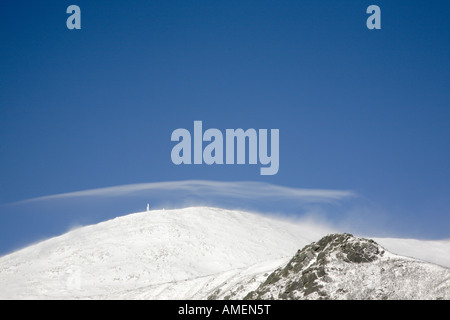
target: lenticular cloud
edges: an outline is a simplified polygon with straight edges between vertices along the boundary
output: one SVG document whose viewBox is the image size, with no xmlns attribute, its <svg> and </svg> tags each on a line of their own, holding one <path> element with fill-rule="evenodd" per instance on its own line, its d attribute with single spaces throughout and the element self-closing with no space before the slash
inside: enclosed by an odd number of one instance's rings
<svg viewBox="0 0 450 320">
<path fill-rule="evenodd" d="M 27 203 L 58 199 L 80 198 L 129 196 L 146 194 L 150 197 L 156 195 L 160 195 L 166 192 L 176 192 L 180 193 L 184 196 L 210 197 L 225 198 L 232 198 L 246 200 L 259 200 L 272 199 L 288 201 L 296 201 L 300 203 L 334 202 L 339 200 L 356 196 L 354 192 L 350 191 L 319 189 L 304 189 L 279 186 L 267 183 L 257 182 L 225 182 L 202 180 L 188 180 L 186 181 L 176 181 L 133 184 L 102 188 L 66 193 L 34 198 L 18 202 L 19 203 Z"/>
<path fill-rule="evenodd" d="M 14 216 L 14 221 L 21 221 L 21 224 L 0 226 L 0 231 L 17 230 L 25 230 L 20 234 L 9 235 L 17 238 L 18 243 L 28 243 L 39 238 L 45 238 L 63 233 L 76 226 L 93 224 L 127 214 L 145 211 L 148 203 L 151 210 L 156 209 L 176 209 L 197 206 L 219 207 L 226 209 L 243 210 L 271 215 L 282 215 L 294 218 L 321 215 L 327 222 L 330 217 L 339 218 L 351 206 L 362 198 L 352 191 L 346 190 L 314 189 L 305 189 L 282 186 L 259 182 L 230 182 L 203 180 L 186 180 L 133 184 L 94 189 L 44 196 L 25 200 L 0 206 L 0 214 L 7 219 Z M 0 245 L 0 252 L 10 250 Z M 33 231 L 25 233 L 29 229 Z"/>
<path fill-rule="evenodd" d="M 13 206 L 19 206 L 44 207 L 51 211 L 65 212 L 75 209 L 80 213 L 87 213 L 93 209 L 119 214 L 143 211 L 148 202 L 153 210 L 164 208 L 170 209 L 194 206 L 209 206 L 233 209 L 242 209 L 261 212 L 295 215 L 313 212 L 331 212 L 335 214 L 360 197 L 351 190 L 311 189 L 296 188 L 274 185 L 269 183 L 244 181 L 236 182 L 228 182 L 204 180 L 187 180 L 185 181 L 173 181 L 133 184 L 94 189 L 51 195 L 29 199 L 14 203 Z"/>
<path fill-rule="evenodd" d="M 18 214 L 26 212 L 33 215 L 58 216 L 67 216 L 75 224 L 82 224 L 91 223 L 129 213 L 145 211 L 148 203 L 151 209 L 173 209 L 198 206 L 218 207 L 228 209 L 235 209 L 296 217 L 307 215 L 320 215 L 328 220 L 331 216 L 337 218 L 364 198 L 349 190 L 315 189 L 294 188 L 261 182 L 243 181 L 231 182 L 204 180 L 185 180 L 131 184 L 57 194 L 23 200 L 2 207 Z"/>
</svg>

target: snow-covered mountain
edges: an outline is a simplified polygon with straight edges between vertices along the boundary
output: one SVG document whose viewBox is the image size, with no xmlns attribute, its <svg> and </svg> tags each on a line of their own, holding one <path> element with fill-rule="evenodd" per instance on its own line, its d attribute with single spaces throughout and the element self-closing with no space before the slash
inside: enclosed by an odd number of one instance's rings
<svg viewBox="0 0 450 320">
<path fill-rule="evenodd" d="M 204 207 L 194 207 L 174 210 L 157 210 L 126 215 L 94 225 L 78 228 L 60 236 L 41 242 L 0 258 L 0 299 L 237 299 L 250 298 L 261 293 L 262 287 L 275 270 L 285 267 L 300 249 L 314 242 L 319 243 L 322 237 L 335 231 L 316 224 L 305 222 L 294 222 L 253 213 Z M 441 297 L 448 299 L 449 269 L 409 258 L 398 257 L 386 251 L 383 256 L 375 260 L 386 270 L 399 273 L 401 269 L 390 268 L 390 262 L 399 260 L 411 262 L 425 266 L 422 273 L 413 274 L 420 278 L 440 281 L 439 289 L 445 293 Z M 437 246 L 428 246 L 427 252 L 442 252 L 450 257 L 450 248 L 437 241 Z M 354 272 L 369 264 L 348 265 L 347 274 Z M 415 254 L 410 245 L 406 246 L 409 255 Z M 397 239 L 387 239 L 386 243 L 397 243 Z M 447 264 L 446 260 L 436 259 L 436 263 Z M 397 254 L 401 254 L 402 245 L 397 245 Z M 379 298 L 384 296 L 367 296 L 361 298 Z M 353 297 L 330 295 L 330 297 Z M 366 272 L 375 270 L 370 268 Z"/>
<path fill-rule="evenodd" d="M 250 213 L 212 208 L 198 207 L 176 210 L 157 210 L 126 215 L 99 224 L 82 227 L 0 258 L 0 298 L 177 298 L 181 299 L 207 296 L 212 285 L 213 279 L 225 279 L 265 271 L 272 271 L 277 265 L 293 255 L 298 248 L 320 238 L 327 230 L 306 224 L 298 225 Z"/>
</svg>

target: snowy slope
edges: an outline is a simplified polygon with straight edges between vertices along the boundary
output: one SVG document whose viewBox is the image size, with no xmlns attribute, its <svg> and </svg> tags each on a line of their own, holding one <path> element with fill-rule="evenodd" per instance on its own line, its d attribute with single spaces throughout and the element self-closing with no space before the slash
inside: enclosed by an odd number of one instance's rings
<svg viewBox="0 0 450 320">
<path fill-rule="evenodd" d="M 422 240 L 412 239 L 390 238 L 371 238 L 391 252 L 399 255 L 411 257 L 429 262 L 450 268 L 450 239 L 444 240 Z"/>
<path fill-rule="evenodd" d="M 0 299 L 241 299 L 264 283 L 272 272 L 281 266 L 285 266 L 300 249 L 334 231 L 311 223 L 295 223 L 246 212 L 204 207 L 196 207 L 174 210 L 157 210 L 126 215 L 94 225 L 82 227 L 57 237 L 41 242 L 0 258 Z M 447 242 L 429 242 L 395 239 L 384 239 L 386 245 L 395 248 L 398 255 L 402 250 L 409 255 L 425 259 L 424 252 L 449 253 Z M 444 265 L 448 262 L 433 255 L 434 262 Z M 417 274 L 427 279 L 426 272 Z M 436 268 L 447 269 L 432 265 L 430 270 Z"/>
<path fill-rule="evenodd" d="M 175 210 L 158 210 L 127 215 L 94 225 L 83 227 L 0 258 L 0 299 L 14 299 L 36 298 L 44 299 L 85 298 L 183 298 L 199 297 L 198 290 L 208 297 L 208 285 L 212 275 L 219 275 L 218 281 L 238 275 L 248 268 L 250 275 L 260 270 L 269 272 L 274 269 L 273 261 L 282 258 L 290 258 L 298 248 L 320 238 L 328 230 L 307 224 L 297 225 L 254 214 L 213 208 L 200 207 Z M 253 272 L 251 266 L 263 263 L 258 267 Z"/>
</svg>

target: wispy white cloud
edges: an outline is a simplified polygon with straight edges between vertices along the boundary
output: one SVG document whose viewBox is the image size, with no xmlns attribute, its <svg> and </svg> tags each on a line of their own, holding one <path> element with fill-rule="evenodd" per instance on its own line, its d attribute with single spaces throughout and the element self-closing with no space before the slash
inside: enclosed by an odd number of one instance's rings
<svg viewBox="0 0 450 320">
<path fill-rule="evenodd" d="M 186 195 L 195 195 L 205 197 L 224 197 L 245 200 L 271 199 L 283 201 L 284 200 L 297 201 L 303 203 L 331 203 L 348 198 L 357 197 L 355 192 L 348 190 L 312 189 L 295 188 L 270 184 L 262 182 L 250 182 L 246 181 L 234 182 L 228 182 L 204 180 L 187 180 L 183 181 L 175 181 L 144 183 L 124 185 L 65 193 L 33 198 L 17 202 L 14 204 L 23 204 L 58 199 L 81 198 L 104 197 L 113 197 L 140 194 L 143 192 L 153 193 L 164 192 L 180 192 Z"/>
<path fill-rule="evenodd" d="M 75 225 L 84 225 L 93 224 L 127 214 L 145 211 L 148 202 L 151 209 L 175 209 L 200 206 L 218 207 L 228 209 L 241 210 L 293 221 L 300 220 L 331 227 L 345 215 L 349 208 L 365 198 L 350 190 L 318 189 L 297 188 L 275 185 L 270 183 L 245 181 L 231 182 L 204 180 L 185 180 L 132 184 L 85 190 L 33 198 L 3 205 L 1 209 L 0 219 L 7 216 L 24 217 L 24 222 L 31 216 L 30 223 L 38 217 L 41 230 L 49 229 L 53 226 L 60 232 L 64 232 Z"/>
</svg>

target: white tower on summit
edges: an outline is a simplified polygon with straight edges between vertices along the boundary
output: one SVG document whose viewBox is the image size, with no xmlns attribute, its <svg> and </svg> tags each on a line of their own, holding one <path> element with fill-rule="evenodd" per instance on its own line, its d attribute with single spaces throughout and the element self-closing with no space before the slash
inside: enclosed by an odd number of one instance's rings
<svg viewBox="0 0 450 320">
<path fill-rule="evenodd" d="M 151 211 L 149 209 L 149 203 L 147 203 L 147 212 Z"/>
</svg>

